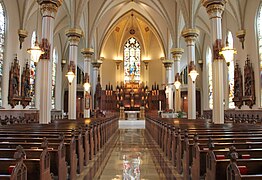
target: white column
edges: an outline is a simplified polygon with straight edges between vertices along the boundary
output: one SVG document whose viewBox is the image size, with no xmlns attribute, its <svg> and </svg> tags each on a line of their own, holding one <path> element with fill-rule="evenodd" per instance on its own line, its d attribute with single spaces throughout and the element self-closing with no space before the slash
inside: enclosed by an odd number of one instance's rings
<svg viewBox="0 0 262 180">
<path fill-rule="evenodd" d="M 171 51 L 172 54 L 174 59 L 174 74 L 180 73 L 180 62 L 182 55 L 184 51 L 182 48 L 172 48 Z M 181 111 L 181 92 L 180 88 L 177 90 L 175 90 L 175 112 Z"/>
<path fill-rule="evenodd" d="M 37 79 L 41 81 L 40 98 L 39 121 L 40 124 L 47 124 L 51 122 L 51 84 L 52 58 L 53 40 L 53 36 L 54 24 L 55 16 L 59 6 L 61 6 L 62 2 L 62 0 L 40 0 L 36 1 L 38 2 L 41 8 L 42 16 L 42 42 L 40 43 L 45 52 L 40 58 L 40 60 L 38 64 L 38 75 L 37 73 L 38 78 Z"/>
<path fill-rule="evenodd" d="M 205 8 L 206 6 L 207 13 L 208 13 L 211 20 L 211 27 L 212 31 L 211 31 L 213 46 L 213 62 L 212 66 L 213 94 L 214 92 L 213 101 L 213 122 L 216 124 L 223 124 L 224 122 L 224 107 L 223 103 L 224 97 L 224 89 L 223 72 L 224 60 L 222 56 L 223 55 L 219 55 L 219 52 L 222 47 L 222 25 L 221 27 L 222 14 L 224 10 L 225 2 L 226 4 L 227 0 L 218 0 L 214 1 L 210 0 L 203 0 L 202 3 Z"/>
<path fill-rule="evenodd" d="M 187 52 L 188 66 L 192 60 L 193 61 L 195 65 L 195 42 L 199 34 L 199 30 L 197 29 L 193 29 L 187 28 L 189 29 L 185 29 L 182 33 L 183 38 L 184 37 L 187 44 Z M 188 119 L 196 119 L 196 83 L 192 81 L 192 80 L 189 75 L 188 78 Z"/>
<path fill-rule="evenodd" d="M 68 119 L 76 119 L 76 100 L 77 82 L 77 64 L 78 46 L 80 39 L 81 38 L 83 34 L 82 30 L 74 28 L 73 28 L 66 30 L 66 32 L 65 33 L 68 38 L 70 44 L 69 45 L 69 63 L 72 61 L 74 63 L 75 67 L 75 77 L 73 81 L 69 86 L 68 99 Z"/>
<path fill-rule="evenodd" d="M 92 96 L 93 102 L 95 101 L 94 96 L 96 88 L 96 86 L 98 82 L 99 80 L 100 82 L 100 76 L 98 80 L 99 70 L 99 69 L 102 63 L 102 60 L 98 59 L 97 60 L 93 60 L 91 63 L 93 66 L 93 78 L 92 76 L 93 80 L 93 84 L 92 88 L 93 92 Z M 97 108 L 93 106 L 93 109 Z"/>
<path fill-rule="evenodd" d="M 91 58 L 94 53 L 94 49 L 90 48 L 84 48 L 86 49 L 82 49 L 81 52 L 83 54 L 84 58 L 84 71 L 85 75 L 86 73 L 90 76 L 91 71 L 90 70 L 91 62 Z M 85 109 L 84 107 L 84 118 L 90 118 L 90 111 L 92 110 L 88 109 Z M 84 97 L 86 97 L 86 91 L 84 91 Z M 90 94 L 90 89 L 88 93 Z"/>
<path fill-rule="evenodd" d="M 172 69 L 173 60 L 162 60 L 163 65 L 164 64 L 166 71 L 167 90 L 166 90 L 168 94 L 168 109 L 174 109 L 173 106 L 173 82 L 174 84 Z"/>
</svg>

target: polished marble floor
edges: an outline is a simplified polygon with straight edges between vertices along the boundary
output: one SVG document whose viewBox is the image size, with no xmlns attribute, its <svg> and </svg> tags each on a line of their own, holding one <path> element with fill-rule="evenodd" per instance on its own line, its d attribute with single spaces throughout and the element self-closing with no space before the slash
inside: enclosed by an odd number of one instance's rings
<svg viewBox="0 0 262 180">
<path fill-rule="evenodd" d="M 181 179 L 179 178 L 175 178 L 175 174 L 162 157 L 161 153 L 150 137 L 146 134 L 145 130 L 141 129 L 121 129 L 115 136 L 103 151 L 98 154 L 94 160 L 90 164 L 86 169 L 78 178 L 78 180 L 82 179 L 87 180 L 91 179 L 112 180 L 147 180 L 170 179 Z"/>
</svg>

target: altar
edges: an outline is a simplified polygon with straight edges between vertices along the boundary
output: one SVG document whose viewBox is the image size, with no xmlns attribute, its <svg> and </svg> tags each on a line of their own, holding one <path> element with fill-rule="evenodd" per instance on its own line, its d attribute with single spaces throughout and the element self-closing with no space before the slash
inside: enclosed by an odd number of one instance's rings
<svg viewBox="0 0 262 180">
<path fill-rule="evenodd" d="M 128 120 L 138 120 L 139 119 L 139 115 L 140 111 L 125 111 L 125 119 Z"/>
</svg>

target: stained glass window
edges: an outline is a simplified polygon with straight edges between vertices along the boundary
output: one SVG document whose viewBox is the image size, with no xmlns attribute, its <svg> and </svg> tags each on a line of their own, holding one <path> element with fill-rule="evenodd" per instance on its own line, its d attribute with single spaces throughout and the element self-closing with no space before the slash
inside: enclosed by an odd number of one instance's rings
<svg viewBox="0 0 262 180">
<path fill-rule="evenodd" d="M 208 47 L 206 53 L 206 60 L 208 72 L 208 91 L 209 95 L 208 96 L 209 108 L 212 109 L 213 109 L 213 93 L 212 78 L 212 53 L 210 47 Z"/>
<path fill-rule="evenodd" d="M 31 106 L 34 107 L 35 105 L 35 87 L 36 71 L 36 67 L 34 62 L 31 57 L 30 64 L 30 91 L 32 92 L 30 92 L 32 100 L 31 102 Z M 34 45 L 34 43 L 36 39 L 36 31 L 33 31 L 31 39 L 31 47 L 35 46 Z"/>
<path fill-rule="evenodd" d="M 55 93 L 56 77 L 56 70 L 58 59 L 58 55 L 56 49 L 54 49 L 53 52 L 53 57 L 52 72 L 52 89 L 51 93 L 52 97 L 51 99 L 52 109 L 55 109 Z"/>
<path fill-rule="evenodd" d="M 3 70 L 4 54 L 5 35 L 6 21 L 5 12 L 2 1 L 0 1 L 0 108 L 2 105 L 2 80 Z"/>
<path fill-rule="evenodd" d="M 140 60 L 141 48 L 139 42 L 133 37 L 132 37 L 125 43 L 124 48 L 124 82 L 140 82 Z"/>
<path fill-rule="evenodd" d="M 231 109 L 235 108 L 235 105 L 233 101 L 234 95 L 234 63 L 233 61 L 231 62 L 230 63 L 228 67 L 228 75 L 229 91 L 229 108 Z M 233 48 L 233 36 L 231 32 L 229 31 L 227 35 L 229 46 L 231 48 Z"/>
<path fill-rule="evenodd" d="M 258 41 L 259 52 L 260 66 L 260 106 L 262 106 L 262 4 L 261 2 L 257 17 L 257 25 Z"/>
</svg>

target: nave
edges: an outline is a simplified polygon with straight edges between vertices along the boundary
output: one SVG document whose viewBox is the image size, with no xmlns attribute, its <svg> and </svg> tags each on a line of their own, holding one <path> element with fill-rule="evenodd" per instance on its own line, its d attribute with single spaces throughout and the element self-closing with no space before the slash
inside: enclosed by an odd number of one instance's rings
<svg viewBox="0 0 262 180">
<path fill-rule="evenodd" d="M 41 179 L 49 180 L 54 179 L 64 180 L 97 179 L 159 179 L 210 180 L 233 179 L 237 180 L 246 179 L 258 180 L 262 178 L 262 135 L 261 122 L 254 124 L 243 122 L 228 122 L 224 124 L 214 124 L 208 119 L 198 119 L 194 120 L 171 118 L 162 118 L 152 113 L 146 113 L 145 129 L 119 129 L 119 114 L 109 114 L 105 117 L 99 117 L 88 119 L 77 119 L 76 121 L 61 119 L 54 121 L 50 124 L 46 125 L 36 123 L 4 125 L 0 127 L 0 179 L 26 179 L 30 180 Z"/>
</svg>

